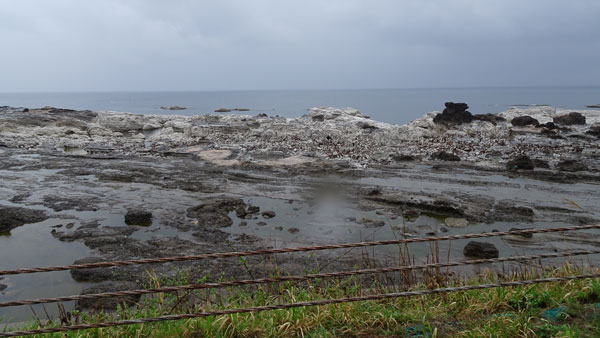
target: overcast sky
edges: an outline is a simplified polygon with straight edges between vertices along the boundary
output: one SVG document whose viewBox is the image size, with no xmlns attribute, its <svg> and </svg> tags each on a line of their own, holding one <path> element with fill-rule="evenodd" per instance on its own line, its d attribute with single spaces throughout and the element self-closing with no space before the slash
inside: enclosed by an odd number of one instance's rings
<svg viewBox="0 0 600 338">
<path fill-rule="evenodd" d="M 242 0 L 238 1 L 150 0 L 0 0 L 0 92 L 33 91 L 198 90 L 386 88 L 565 85 L 600 85 L 600 0 L 363 0 Z"/>
</svg>

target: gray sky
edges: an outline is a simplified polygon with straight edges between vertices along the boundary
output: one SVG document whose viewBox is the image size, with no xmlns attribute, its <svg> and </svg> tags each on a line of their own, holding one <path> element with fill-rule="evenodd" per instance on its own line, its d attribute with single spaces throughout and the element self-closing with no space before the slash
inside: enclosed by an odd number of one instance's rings
<svg viewBox="0 0 600 338">
<path fill-rule="evenodd" d="M 0 5 L 0 91 L 189 90 L 372 88 L 564 85 L 600 85 L 600 1 L 596 0 L 303 0 L 202 1 L 184 0 L 155 1 L 149 0 L 1 0 Z"/>
</svg>

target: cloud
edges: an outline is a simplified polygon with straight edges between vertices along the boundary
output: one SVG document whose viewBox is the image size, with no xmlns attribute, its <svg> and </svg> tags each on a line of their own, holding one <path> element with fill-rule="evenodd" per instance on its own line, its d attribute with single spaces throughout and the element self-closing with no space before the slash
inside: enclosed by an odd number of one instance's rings
<svg viewBox="0 0 600 338">
<path fill-rule="evenodd" d="M 513 1 L 438 0 L 404 1 L 378 0 L 285 1 L 263 0 L 248 1 L 136 0 L 129 1 L 22 0 L 0 2 L 0 38 L 4 51 L 0 55 L 1 91 L 146 90 L 176 90 L 324 88 L 358 88 L 411 87 L 598 84 L 600 72 L 597 62 L 600 52 L 600 2 L 593 0 L 570 2 L 551 0 Z"/>
</svg>

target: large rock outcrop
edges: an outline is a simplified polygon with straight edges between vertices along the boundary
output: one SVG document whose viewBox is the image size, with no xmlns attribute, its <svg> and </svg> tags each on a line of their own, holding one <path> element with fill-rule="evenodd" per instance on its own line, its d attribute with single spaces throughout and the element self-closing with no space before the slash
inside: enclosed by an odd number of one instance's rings
<svg viewBox="0 0 600 338">
<path fill-rule="evenodd" d="M 473 115 L 467 111 L 468 107 L 467 103 L 462 103 L 446 102 L 444 111 L 434 117 L 433 122 L 437 124 L 446 124 L 450 125 L 454 124 L 459 125 L 457 124 L 469 123 L 473 121 Z"/>
</svg>

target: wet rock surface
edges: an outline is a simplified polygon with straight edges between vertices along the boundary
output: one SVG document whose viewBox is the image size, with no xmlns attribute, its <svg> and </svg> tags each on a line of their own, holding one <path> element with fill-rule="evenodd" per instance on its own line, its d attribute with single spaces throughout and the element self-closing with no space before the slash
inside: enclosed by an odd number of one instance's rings
<svg viewBox="0 0 600 338">
<path fill-rule="evenodd" d="M 17 207 L 1 206 L 0 204 L 0 232 L 9 232 L 13 229 L 17 227 L 21 226 L 25 224 L 34 223 L 40 222 L 47 219 L 46 212 L 39 210 Z"/>
<path fill-rule="evenodd" d="M 216 197 L 205 200 L 203 204 L 187 209 L 187 216 L 196 220 L 196 223 L 201 227 L 226 227 L 233 224 L 233 220 L 229 217 L 228 213 L 240 208 L 245 208 L 245 203 L 242 199 L 227 197 Z"/>
</svg>

